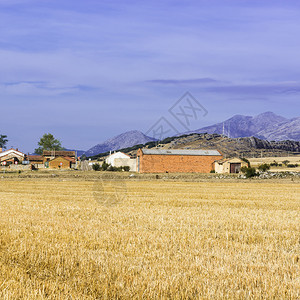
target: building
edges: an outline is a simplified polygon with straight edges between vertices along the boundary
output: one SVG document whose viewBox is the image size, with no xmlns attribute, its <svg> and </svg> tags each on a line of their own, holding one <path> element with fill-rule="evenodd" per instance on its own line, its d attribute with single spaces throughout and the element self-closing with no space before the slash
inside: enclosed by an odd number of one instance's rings
<svg viewBox="0 0 300 300">
<path fill-rule="evenodd" d="M 46 168 L 55 169 L 69 169 L 75 166 L 76 160 L 73 158 L 66 156 L 58 156 L 54 158 L 53 158 L 50 160 L 45 162 L 45 166 Z"/>
<path fill-rule="evenodd" d="M 137 153 L 137 172 L 142 173 L 157 173 L 170 172 L 191 173 L 195 172 L 200 173 L 208 173 L 214 170 L 215 161 L 223 158 L 221 153 L 217 150 L 200 150 L 172 149 L 168 150 L 164 149 L 139 149 Z"/>
<path fill-rule="evenodd" d="M 41 155 L 28 155 L 28 159 L 29 163 L 32 167 L 32 169 L 35 169 L 44 168 L 44 157 Z"/>
<path fill-rule="evenodd" d="M 0 150 L 0 161 L 1 165 L 5 165 L 18 164 L 25 160 L 26 156 L 25 154 L 21 152 L 16 149 L 11 148 L 11 149 L 4 151 L 3 152 L 1 147 Z"/>
<path fill-rule="evenodd" d="M 247 167 L 248 166 L 247 162 L 246 162 L 239 158 L 231 158 L 229 159 L 222 159 L 215 162 L 215 172 L 218 173 L 240 173 L 242 167 L 246 166 Z"/>
<path fill-rule="evenodd" d="M 105 161 L 106 161 L 106 163 L 111 165 L 115 167 L 116 166 L 115 164 L 115 160 L 118 159 L 130 159 L 130 156 L 124 153 L 119 151 L 120 152 L 115 152 L 111 154 L 107 157 Z"/>
<path fill-rule="evenodd" d="M 109 155 L 106 159 L 106 163 L 112 165 L 113 167 L 117 167 L 128 166 L 130 169 L 130 171 L 136 171 L 136 159 L 133 159 L 128 155 L 122 152 L 116 152 L 114 153 Z"/>
<path fill-rule="evenodd" d="M 45 168 L 63 169 L 75 167 L 76 163 L 76 155 L 75 151 L 67 151 L 61 150 L 63 151 L 57 151 L 53 150 L 53 151 L 44 150 L 43 153 L 44 162 Z"/>
</svg>

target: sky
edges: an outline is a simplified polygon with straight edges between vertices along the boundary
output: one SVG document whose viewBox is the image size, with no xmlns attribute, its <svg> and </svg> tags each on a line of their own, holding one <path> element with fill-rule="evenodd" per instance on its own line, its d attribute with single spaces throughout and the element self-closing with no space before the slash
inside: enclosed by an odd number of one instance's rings
<svg viewBox="0 0 300 300">
<path fill-rule="evenodd" d="M 71 0 L 0 0 L 0 134 L 6 134 L 9 140 L 7 147 L 17 147 L 26 153 L 34 150 L 40 137 L 45 133 L 52 133 L 66 148 L 86 150 L 105 140 L 128 130 L 138 130 L 147 133 L 162 117 L 179 132 L 196 129 L 225 120 L 236 114 L 255 115 L 270 111 L 288 118 L 299 117 L 300 79 L 300 2 L 288 0 L 283 1 L 229 0 L 161 1 Z M 187 91 L 205 111 L 186 128 L 170 113 L 170 109 L 184 96 Z"/>
</svg>

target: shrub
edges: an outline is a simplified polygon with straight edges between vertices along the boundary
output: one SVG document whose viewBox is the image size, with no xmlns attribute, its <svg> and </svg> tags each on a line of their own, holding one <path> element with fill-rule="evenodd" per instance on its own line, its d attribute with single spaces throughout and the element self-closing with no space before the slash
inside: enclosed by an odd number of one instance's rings
<svg viewBox="0 0 300 300">
<path fill-rule="evenodd" d="M 289 160 L 285 160 L 282 162 L 286 167 L 288 165 L 290 161 Z"/>
<path fill-rule="evenodd" d="M 258 176 L 258 175 L 255 168 L 253 167 L 242 167 L 241 170 L 241 172 L 245 174 L 246 178 L 250 178 L 253 177 Z"/>
<path fill-rule="evenodd" d="M 298 164 L 287 164 L 286 166 L 289 168 L 294 168 L 298 167 Z"/>
<path fill-rule="evenodd" d="M 265 163 L 265 164 L 260 165 L 258 168 L 260 171 L 265 172 L 270 169 L 270 165 Z"/>
<path fill-rule="evenodd" d="M 130 171 L 130 167 L 128 166 L 123 166 L 123 168 L 122 166 L 123 170 L 127 172 Z"/>
<path fill-rule="evenodd" d="M 96 163 L 92 165 L 93 170 L 96 171 L 100 171 L 101 169 L 101 168 L 100 164 Z"/>
<path fill-rule="evenodd" d="M 105 171 L 108 169 L 109 165 L 110 164 L 108 164 L 104 161 L 101 167 L 102 170 Z"/>
<path fill-rule="evenodd" d="M 279 165 L 277 161 L 276 163 L 275 159 L 270 165 L 270 166 L 274 166 L 277 167 Z"/>
</svg>

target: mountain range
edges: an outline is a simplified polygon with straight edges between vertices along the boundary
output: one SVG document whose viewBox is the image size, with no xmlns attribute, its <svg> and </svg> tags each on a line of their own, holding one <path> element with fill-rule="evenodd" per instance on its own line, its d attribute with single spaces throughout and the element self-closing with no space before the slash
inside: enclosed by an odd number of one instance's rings
<svg viewBox="0 0 300 300">
<path fill-rule="evenodd" d="M 87 157 L 96 155 L 100 153 L 117 150 L 129 147 L 140 144 L 144 144 L 151 141 L 155 141 L 155 139 L 147 136 L 141 132 L 136 130 L 132 130 L 134 131 L 129 131 L 121 134 L 110 139 L 102 143 L 96 145 L 84 153 Z"/>
<path fill-rule="evenodd" d="M 231 138 L 255 137 L 262 140 L 275 141 L 280 141 L 289 140 L 300 141 L 300 117 L 296 118 L 290 119 L 277 115 L 272 112 L 267 112 L 254 116 L 236 115 L 226 121 L 191 131 L 180 134 L 177 136 L 195 133 L 223 134 Z M 134 130 L 123 133 L 93 147 L 84 153 L 88 157 L 111 151 L 122 149 L 157 140 L 148 136 L 137 130 Z"/>
<path fill-rule="evenodd" d="M 293 140 L 300 141 L 300 117 L 291 119 L 288 119 L 281 116 L 277 115 L 272 112 L 266 112 L 253 117 L 252 116 L 236 115 L 229 119 L 223 122 L 213 125 L 194 130 L 186 133 L 195 133 L 224 134 L 232 138 L 247 137 L 254 136 L 261 139 L 270 140 L 280 141 L 285 140 Z"/>
</svg>

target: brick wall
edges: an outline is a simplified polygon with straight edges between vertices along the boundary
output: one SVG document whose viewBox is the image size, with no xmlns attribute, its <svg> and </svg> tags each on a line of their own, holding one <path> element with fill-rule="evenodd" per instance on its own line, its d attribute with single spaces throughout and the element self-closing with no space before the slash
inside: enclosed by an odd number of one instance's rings
<svg viewBox="0 0 300 300">
<path fill-rule="evenodd" d="M 70 168 L 70 161 L 64 159 L 64 158 L 59 157 L 54 159 L 50 161 L 49 162 L 49 168 L 53 168 L 57 169 L 61 168 L 62 169 Z"/>
<path fill-rule="evenodd" d="M 211 156 L 173 155 L 146 155 L 140 154 L 138 159 L 140 160 L 139 165 L 139 172 L 142 173 L 163 173 L 161 172 L 184 173 L 194 172 L 201 173 L 208 173 L 212 170 L 214 170 L 214 161 L 222 159 L 222 156 Z"/>
</svg>

